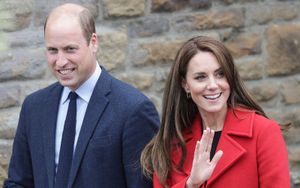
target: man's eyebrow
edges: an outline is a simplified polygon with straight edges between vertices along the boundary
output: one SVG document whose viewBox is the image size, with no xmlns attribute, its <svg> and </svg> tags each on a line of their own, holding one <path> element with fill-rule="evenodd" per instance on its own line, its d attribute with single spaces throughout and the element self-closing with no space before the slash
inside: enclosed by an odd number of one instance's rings
<svg viewBox="0 0 300 188">
<path fill-rule="evenodd" d="M 47 46 L 46 49 L 58 49 L 56 48 L 51 46 Z"/>
<path fill-rule="evenodd" d="M 78 45 L 72 44 L 68 45 L 67 45 L 63 47 L 63 49 L 74 48 L 78 48 Z"/>
</svg>

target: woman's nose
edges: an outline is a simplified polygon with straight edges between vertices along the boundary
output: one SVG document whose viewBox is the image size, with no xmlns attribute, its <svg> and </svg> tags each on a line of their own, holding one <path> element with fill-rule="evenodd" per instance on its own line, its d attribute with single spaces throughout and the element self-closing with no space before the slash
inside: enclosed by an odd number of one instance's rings
<svg viewBox="0 0 300 188">
<path fill-rule="evenodd" d="M 209 80 L 207 84 L 207 89 L 216 89 L 218 87 L 217 82 L 217 80 L 216 79 L 212 77 L 213 78 L 209 78 Z"/>
</svg>

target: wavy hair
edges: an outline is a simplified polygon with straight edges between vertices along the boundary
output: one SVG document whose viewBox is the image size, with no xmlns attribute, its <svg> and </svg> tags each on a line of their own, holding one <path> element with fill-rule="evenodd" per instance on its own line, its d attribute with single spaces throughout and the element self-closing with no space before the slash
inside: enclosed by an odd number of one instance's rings
<svg viewBox="0 0 300 188">
<path fill-rule="evenodd" d="M 234 63 L 232 56 L 229 51 L 221 42 L 206 36 L 197 36 L 185 42 L 176 55 L 175 61 L 170 70 L 166 83 L 163 97 L 162 112 L 162 119 L 160 128 L 157 134 L 144 149 L 141 156 L 141 164 L 145 175 L 151 178 L 154 172 L 155 172 L 160 182 L 166 187 L 168 187 L 166 183 L 169 171 L 173 168 L 181 171 L 186 155 L 186 147 L 182 132 L 185 129 L 191 126 L 197 112 L 198 112 L 196 104 L 191 99 L 186 97 L 186 93 L 182 87 L 182 81 L 185 79 L 189 62 L 198 52 L 210 52 L 215 56 L 221 67 L 230 86 L 230 95 L 227 104 L 233 108 L 240 106 L 253 110 L 257 113 L 266 117 L 266 115 L 263 110 L 251 96 L 248 91 L 247 91 Z M 180 161 L 178 165 L 174 167 L 172 166 L 170 153 L 172 148 L 172 141 L 176 140 L 180 141 L 178 146 L 182 153 Z"/>
</svg>

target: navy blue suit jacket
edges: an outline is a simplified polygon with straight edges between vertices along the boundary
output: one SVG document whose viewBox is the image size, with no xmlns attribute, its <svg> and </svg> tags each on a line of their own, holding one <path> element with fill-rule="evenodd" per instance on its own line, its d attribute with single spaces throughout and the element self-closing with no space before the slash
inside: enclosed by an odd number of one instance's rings
<svg viewBox="0 0 300 188">
<path fill-rule="evenodd" d="M 68 186 L 70 188 L 146 188 L 152 187 L 152 182 L 145 179 L 142 175 L 139 162 L 140 154 L 144 147 L 155 134 L 159 125 L 159 118 L 156 110 L 152 102 L 140 92 L 132 87 L 114 78 L 103 69 L 93 92 L 86 111 L 73 159 Z M 35 188 L 53 188 L 55 175 L 55 132 L 59 102 L 63 87 L 58 82 L 46 88 L 38 91 L 28 96 L 23 103 L 18 126 L 13 146 L 13 150 L 8 173 L 8 178 L 4 183 L 4 188 Z"/>
</svg>

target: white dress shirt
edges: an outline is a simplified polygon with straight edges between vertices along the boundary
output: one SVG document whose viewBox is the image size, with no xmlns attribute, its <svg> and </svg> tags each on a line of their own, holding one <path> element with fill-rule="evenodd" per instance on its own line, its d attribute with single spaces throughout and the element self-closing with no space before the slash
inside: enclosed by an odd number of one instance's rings
<svg viewBox="0 0 300 188">
<path fill-rule="evenodd" d="M 101 69 L 98 63 L 97 63 L 95 71 L 88 80 L 87 80 L 77 89 L 74 91 L 77 93 L 78 97 L 76 102 L 77 106 L 76 125 L 76 130 L 74 144 L 74 148 L 73 150 L 75 151 L 76 146 L 79 135 L 83 121 L 89 101 L 96 84 L 101 73 Z M 56 171 L 57 169 L 58 162 L 59 160 L 59 156 L 62 138 L 64 126 L 64 124 L 66 117 L 68 109 L 69 101 L 68 96 L 70 91 L 71 91 L 68 87 L 64 87 L 61 97 L 58 111 L 58 115 L 56 127 L 55 149 L 55 161 Z"/>
</svg>

